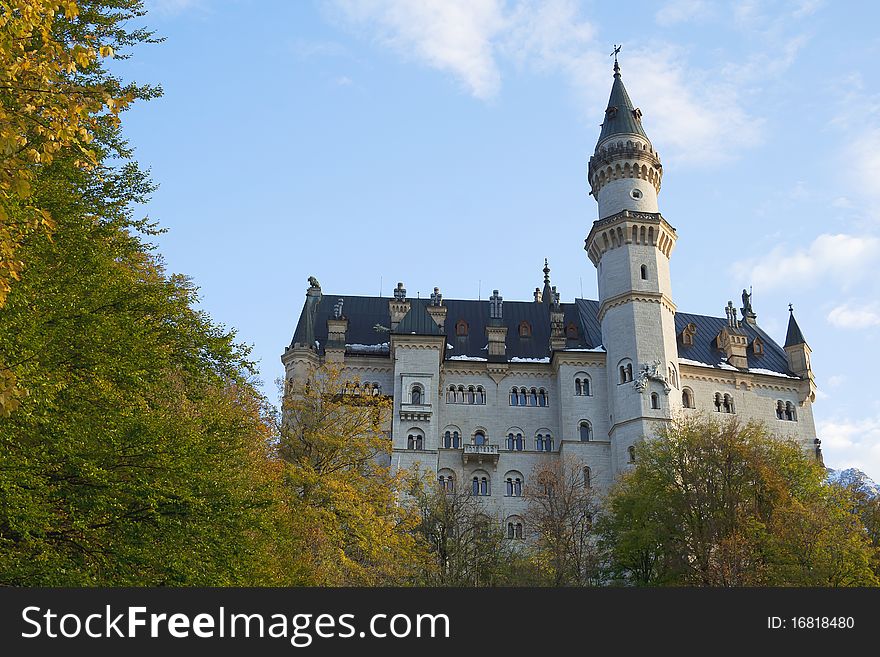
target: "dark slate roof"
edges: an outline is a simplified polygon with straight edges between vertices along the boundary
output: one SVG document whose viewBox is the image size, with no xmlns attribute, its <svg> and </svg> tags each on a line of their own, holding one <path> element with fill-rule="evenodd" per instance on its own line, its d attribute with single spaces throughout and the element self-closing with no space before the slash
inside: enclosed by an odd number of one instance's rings
<svg viewBox="0 0 880 657">
<path fill-rule="evenodd" d="M 415 300 L 411 302 L 411 309 L 401 321 L 393 332 L 399 334 L 434 335 L 442 335 L 440 328 L 434 320 L 428 313 L 426 309 L 426 301 Z"/>
<path fill-rule="evenodd" d="M 334 305 L 339 298 L 343 298 L 343 314 L 350 321 L 346 340 L 349 353 L 386 356 L 390 339 L 390 317 L 387 297 L 369 297 L 326 294 L 316 309 L 315 338 L 322 353 L 327 340 L 327 321 L 332 315 Z M 504 301 L 501 324 L 508 327 L 506 355 L 508 359 L 519 358 L 540 359 L 549 357 L 550 322 L 548 305 L 531 301 Z M 445 327 L 447 344 L 446 357 L 488 358 L 486 327 L 490 322 L 488 301 L 444 299 L 447 312 Z M 684 346 L 678 339 L 678 354 L 680 358 L 716 367 L 724 361 L 724 355 L 715 345 L 715 338 L 727 324 L 727 319 L 679 312 L 675 318 L 677 336 L 689 322 L 697 327 L 693 345 Z M 602 346 L 601 328 L 597 317 L 599 304 L 596 300 L 575 299 L 573 303 L 562 303 L 565 325 L 574 324 L 577 328 L 577 339 L 567 339 L 567 349 L 596 349 Z M 759 327 L 743 322 L 739 328 L 749 339 L 748 367 L 792 376 L 784 350 Z M 413 299 L 411 311 L 398 327 L 397 333 L 410 333 L 411 321 L 418 331 L 433 331 L 427 321 L 433 322 L 426 310 L 428 301 Z M 755 356 L 751 345 L 757 336 L 764 342 L 764 355 Z M 461 319 L 468 324 L 467 336 L 455 336 L 456 325 Z M 519 326 L 524 320 L 531 326 L 531 337 L 519 337 Z M 304 335 L 305 312 L 302 312 L 294 336 Z"/>
<path fill-rule="evenodd" d="M 717 366 L 726 360 L 724 354 L 716 345 L 716 337 L 728 324 L 728 319 L 677 312 L 675 316 L 676 335 L 680 335 L 686 324 L 693 323 L 697 328 L 693 345 L 684 345 L 678 339 L 678 352 L 679 358 L 687 359 L 708 365 Z M 761 328 L 742 321 L 738 332 L 747 336 L 749 343 L 747 351 L 748 367 L 767 370 L 786 375 L 793 375 L 788 366 L 788 359 L 784 350 L 768 335 Z M 755 337 L 760 337 L 764 344 L 764 355 L 755 355 L 752 346 Z"/>
<path fill-rule="evenodd" d="M 628 95 L 618 70 L 614 75 L 614 80 L 609 101 L 598 142 L 610 136 L 620 134 L 637 134 L 648 139 L 639 119 L 633 115 L 634 106 Z"/>
<path fill-rule="evenodd" d="M 784 347 L 802 344 L 806 344 L 805 339 L 798 325 L 792 312 L 789 319 Z"/>
</svg>

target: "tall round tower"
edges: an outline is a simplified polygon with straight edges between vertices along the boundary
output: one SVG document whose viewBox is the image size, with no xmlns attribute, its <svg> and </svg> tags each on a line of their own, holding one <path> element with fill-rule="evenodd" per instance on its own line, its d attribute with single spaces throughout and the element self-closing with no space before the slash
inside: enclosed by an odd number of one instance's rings
<svg viewBox="0 0 880 657">
<path fill-rule="evenodd" d="M 606 354 L 613 467 L 618 472 L 632 462 L 634 444 L 653 433 L 681 405 L 680 384 L 669 261 L 676 239 L 676 231 L 660 214 L 657 201 L 662 177 L 661 162 L 642 126 L 640 109 L 634 107 L 623 84 L 618 63 L 615 56 L 613 85 L 600 136 L 588 168 L 591 193 L 598 202 L 599 215 L 585 241 L 585 250 L 598 271 L 599 317 Z"/>
</svg>

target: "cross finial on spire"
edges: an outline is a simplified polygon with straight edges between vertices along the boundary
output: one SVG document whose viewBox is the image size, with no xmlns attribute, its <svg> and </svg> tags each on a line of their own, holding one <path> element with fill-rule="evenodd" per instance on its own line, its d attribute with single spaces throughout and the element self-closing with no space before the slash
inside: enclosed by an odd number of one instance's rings
<svg viewBox="0 0 880 657">
<path fill-rule="evenodd" d="M 620 76 L 620 68 L 618 63 L 618 59 L 617 54 L 621 51 L 622 45 L 614 44 L 613 52 L 609 55 L 614 57 L 614 69 L 615 76 Z"/>
<path fill-rule="evenodd" d="M 793 315 L 793 304 L 791 303 L 789 303 L 789 310 Z"/>
</svg>

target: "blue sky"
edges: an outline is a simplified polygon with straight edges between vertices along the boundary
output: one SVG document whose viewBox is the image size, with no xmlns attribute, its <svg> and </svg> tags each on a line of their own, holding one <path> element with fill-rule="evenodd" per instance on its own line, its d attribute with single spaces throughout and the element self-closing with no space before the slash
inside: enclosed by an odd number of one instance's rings
<svg viewBox="0 0 880 657">
<path fill-rule="evenodd" d="M 611 88 L 611 44 L 623 43 L 620 59 L 625 84 L 665 165 L 660 210 L 680 235 L 672 257 L 673 295 L 681 311 L 723 316 L 723 306 L 751 285 L 759 324 L 782 343 L 791 301 L 810 347 L 820 392 L 814 410 L 828 466 L 857 466 L 880 479 L 880 400 L 873 387 L 873 349 L 880 335 L 880 164 L 879 11 L 873 3 L 823 2 L 819 0 L 713 3 L 696 0 L 615 3 L 603 2 L 468 0 L 287 2 L 263 0 L 148 0 L 146 23 L 168 39 L 161 45 L 141 46 L 119 70 L 140 82 L 161 83 L 166 96 L 129 111 L 124 120 L 126 133 L 160 188 L 144 211 L 170 230 L 157 241 L 171 271 L 189 274 L 201 288 L 203 307 L 254 347 L 267 393 L 274 398 L 281 353 L 292 336 L 310 274 L 318 277 L 326 294 L 387 294 L 401 280 L 412 296 L 427 296 L 436 284 L 448 298 L 485 298 L 497 287 L 506 299 L 530 299 L 546 256 L 563 301 L 596 296 L 596 274 L 582 243 L 598 212 L 584 176 Z"/>
</svg>

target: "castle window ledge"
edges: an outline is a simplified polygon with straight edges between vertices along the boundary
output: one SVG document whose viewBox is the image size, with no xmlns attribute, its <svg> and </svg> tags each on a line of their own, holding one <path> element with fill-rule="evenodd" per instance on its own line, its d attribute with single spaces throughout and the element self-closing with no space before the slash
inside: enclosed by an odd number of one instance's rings
<svg viewBox="0 0 880 657">
<path fill-rule="evenodd" d="M 463 446 L 462 455 L 462 461 L 464 465 L 474 462 L 480 464 L 487 462 L 497 465 L 499 457 L 499 445 L 479 445 L 467 444 Z"/>
<path fill-rule="evenodd" d="M 432 414 L 432 406 L 428 404 L 401 404 L 400 411 L 400 420 L 429 420 Z"/>
</svg>

